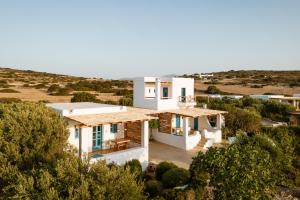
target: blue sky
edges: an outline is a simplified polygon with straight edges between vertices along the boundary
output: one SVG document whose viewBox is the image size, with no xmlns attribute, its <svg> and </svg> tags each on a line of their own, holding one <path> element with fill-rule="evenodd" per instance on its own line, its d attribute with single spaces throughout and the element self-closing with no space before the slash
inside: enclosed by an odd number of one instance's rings
<svg viewBox="0 0 300 200">
<path fill-rule="evenodd" d="M 8 0 L 4 1 L 0 0 L 0 66 L 2 66 L 83 76 L 113 78 L 132 77 L 148 75 L 180 74 L 187 73 L 220 71 L 234 69 L 245 69 L 300 70 L 300 0 L 209 0 L 205 1 L 197 0 L 114 0 L 58 1 Z"/>
</svg>

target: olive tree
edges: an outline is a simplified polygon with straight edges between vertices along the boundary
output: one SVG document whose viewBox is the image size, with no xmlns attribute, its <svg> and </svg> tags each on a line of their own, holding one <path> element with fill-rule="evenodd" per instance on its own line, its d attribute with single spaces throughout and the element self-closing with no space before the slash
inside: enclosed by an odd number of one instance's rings
<svg viewBox="0 0 300 200">
<path fill-rule="evenodd" d="M 143 188 L 142 184 L 136 181 L 136 176 L 129 171 L 131 170 L 121 167 L 108 167 L 103 161 L 91 164 L 89 160 L 76 157 L 73 151 L 68 151 L 67 139 L 69 134 L 67 130 L 64 122 L 58 114 L 41 103 L 15 103 L 13 104 L 4 104 L 0 105 L 0 199 L 106 199 L 144 199 L 142 192 Z"/>
</svg>

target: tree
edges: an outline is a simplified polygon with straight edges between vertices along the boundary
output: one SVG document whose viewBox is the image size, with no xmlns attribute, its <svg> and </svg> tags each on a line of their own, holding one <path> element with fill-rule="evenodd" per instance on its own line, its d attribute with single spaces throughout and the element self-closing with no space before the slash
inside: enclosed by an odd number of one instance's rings
<svg viewBox="0 0 300 200">
<path fill-rule="evenodd" d="M 57 92 L 60 88 L 61 87 L 57 84 L 53 84 L 51 85 L 50 85 L 47 91 L 48 93 L 52 93 Z"/>
<path fill-rule="evenodd" d="M 172 188 L 178 186 L 182 186 L 188 183 L 190 176 L 190 174 L 188 170 L 181 168 L 174 168 L 165 172 L 162 177 L 162 182 L 164 186 L 164 188 Z"/>
<path fill-rule="evenodd" d="M 271 141 L 258 135 L 253 137 L 243 136 L 239 138 L 237 142 L 227 147 L 215 148 L 210 148 L 205 154 L 201 152 L 194 158 L 190 168 L 194 185 L 203 184 L 204 180 L 200 180 L 198 174 L 205 172 L 209 174 L 209 186 L 213 186 L 214 196 L 215 199 L 267 199 L 270 193 L 274 192 L 276 183 L 278 183 L 276 179 L 278 171 L 274 170 L 274 161 L 271 153 L 273 145 Z M 268 144 L 268 148 L 261 144 L 260 140 L 264 140 L 265 144 Z M 195 175 L 196 179 L 192 176 Z"/>
<path fill-rule="evenodd" d="M 255 133 L 259 132 L 260 128 L 261 118 L 259 114 L 255 111 L 253 111 L 246 109 L 236 108 L 232 108 L 227 112 L 229 113 L 225 116 L 226 128 L 230 130 L 228 131 L 232 134 L 235 135 L 239 129 L 240 130 L 243 131 L 247 133 Z"/>
<path fill-rule="evenodd" d="M 97 101 L 96 96 L 90 93 L 84 92 L 77 92 L 79 93 L 75 93 L 71 99 L 71 102 L 95 102 Z"/>
<path fill-rule="evenodd" d="M 69 134 L 65 126 L 64 122 L 56 112 L 48 108 L 44 104 L 28 103 L 16 103 L 12 104 L 4 104 L 0 105 L 0 151 L 8 163 L 11 162 L 19 168 L 24 170 L 33 168 L 40 164 L 51 162 L 56 159 L 61 157 L 64 153 L 63 152 Z"/>
<path fill-rule="evenodd" d="M 16 103 L 12 104 L 0 104 L 0 198 L 7 199 L 134 199 L 143 199 L 142 191 L 144 186 L 136 180 L 136 176 L 131 173 L 129 169 L 125 169 L 122 167 L 109 167 L 102 161 L 91 164 L 88 159 L 79 159 L 67 145 L 67 139 L 69 135 L 63 120 L 56 112 L 48 108 L 44 104 L 30 103 Z"/>
<path fill-rule="evenodd" d="M 156 168 L 155 173 L 156 179 L 160 181 L 162 178 L 163 174 L 169 170 L 174 168 L 178 168 L 174 163 L 165 161 L 160 163 L 159 163 Z"/>
<path fill-rule="evenodd" d="M 261 115 L 264 117 L 269 118 L 276 121 L 283 121 L 288 122 L 290 113 L 292 111 L 295 109 L 294 107 L 288 104 L 284 104 L 276 101 L 270 100 L 266 101 L 264 101 L 263 104 L 261 112 Z"/>
<path fill-rule="evenodd" d="M 222 93 L 216 86 L 212 85 L 208 86 L 208 87 L 206 91 L 206 93 L 211 94 L 221 94 Z"/>
</svg>

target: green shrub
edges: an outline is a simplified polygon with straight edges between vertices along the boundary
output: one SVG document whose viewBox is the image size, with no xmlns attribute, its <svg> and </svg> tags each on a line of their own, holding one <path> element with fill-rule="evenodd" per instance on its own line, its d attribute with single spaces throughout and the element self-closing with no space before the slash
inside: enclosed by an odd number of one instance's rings
<svg viewBox="0 0 300 200">
<path fill-rule="evenodd" d="M 53 84 L 50 86 L 49 87 L 47 91 L 49 93 L 57 92 L 60 88 L 61 87 L 57 84 Z"/>
<path fill-rule="evenodd" d="M 165 172 L 162 177 L 162 182 L 164 187 L 167 188 L 172 188 L 178 186 L 182 186 L 188 183 L 188 182 L 190 178 L 190 173 L 188 170 L 181 168 L 174 168 Z"/>
<path fill-rule="evenodd" d="M 159 120 L 157 119 L 152 119 L 154 120 L 150 120 L 149 123 L 149 128 L 154 129 L 160 128 L 159 127 Z"/>
<path fill-rule="evenodd" d="M 128 106 L 133 106 L 133 99 L 125 97 L 122 97 L 119 101 L 119 105 Z"/>
<path fill-rule="evenodd" d="M 93 94 L 85 92 L 77 92 L 79 93 L 75 93 L 71 99 L 71 102 L 93 102 L 97 101 L 96 96 Z"/>
<path fill-rule="evenodd" d="M 140 178 L 142 177 L 142 167 L 140 161 L 136 159 L 133 159 L 133 160 L 126 162 L 124 166 L 125 169 L 129 169 L 131 173 L 135 173 L 139 179 Z"/>
<path fill-rule="evenodd" d="M 174 168 L 178 168 L 177 167 L 174 163 L 165 161 L 163 162 L 162 162 L 157 165 L 155 173 L 156 177 L 157 180 L 161 180 L 164 173 L 169 170 Z"/>
<path fill-rule="evenodd" d="M 57 96 L 66 96 L 70 95 L 70 94 L 72 90 L 73 89 L 67 88 L 60 88 L 56 93 L 52 93 L 52 95 Z"/>
<path fill-rule="evenodd" d="M 2 89 L 1 88 L 0 93 L 21 93 L 19 91 L 12 89 Z"/>
<path fill-rule="evenodd" d="M 208 94 L 221 94 L 222 93 L 216 86 L 212 85 L 210 87 L 209 85 L 206 91 Z"/>
<path fill-rule="evenodd" d="M 159 182 L 156 180 L 148 180 L 145 184 L 145 192 L 149 194 L 150 197 L 156 197 L 159 193 Z"/>
</svg>

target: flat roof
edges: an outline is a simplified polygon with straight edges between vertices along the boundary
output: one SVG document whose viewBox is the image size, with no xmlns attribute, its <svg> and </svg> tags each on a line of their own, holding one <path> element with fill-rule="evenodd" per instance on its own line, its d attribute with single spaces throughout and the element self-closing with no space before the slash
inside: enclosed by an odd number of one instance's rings
<svg viewBox="0 0 300 200">
<path fill-rule="evenodd" d="M 55 109 L 62 110 L 86 109 L 95 108 L 113 107 L 119 107 L 121 106 L 114 105 L 104 104 L 89 102 L 76 102 L 72 103 L 51 103 L 45 104 L 48 106 Z"/>
<path fill-rule="evenodd" d="M 100 124 L 117 123 L 135 121 L 142 121 L 154 119 L 158 118 L 150 115 L 153 114 L 157 113 L 157 111 L 146 109 L 142 109 L 138 108 L 128 107 L 127 111 L 123 112 L 108 113 L 92 114 L 81 115 L 67 116 L 65 118 L 72 120 L 85 125 L 88 126 L 96 126 Z"/>
</svg>

